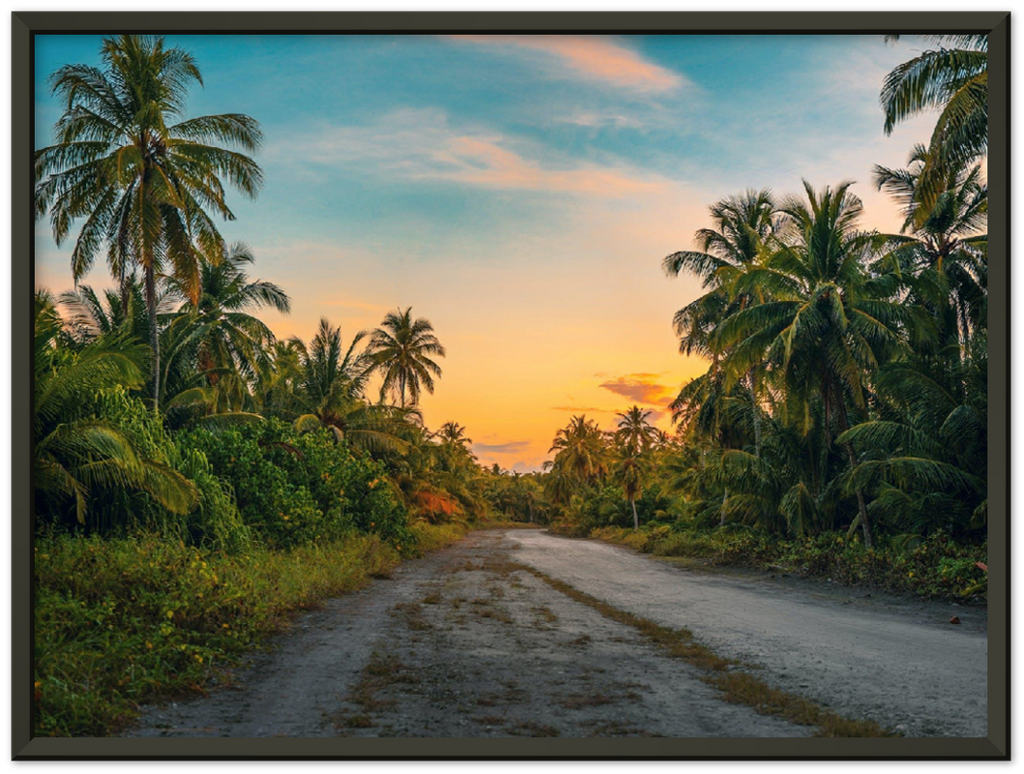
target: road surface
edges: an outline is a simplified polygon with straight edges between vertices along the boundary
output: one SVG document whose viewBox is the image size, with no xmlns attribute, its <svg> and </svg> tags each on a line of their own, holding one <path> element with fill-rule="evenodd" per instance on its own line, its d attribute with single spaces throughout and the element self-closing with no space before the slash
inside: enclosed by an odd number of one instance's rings
<svg viewBox="0 0 1024 774">
<path fill-rule="evenodd" d="M 598 541 L 565 539 L 532 529 L 472 533 L 454 546 L 398 568 L 393 575 L 303 616 L 237 674 L 234 685 L 195 699 L 147 708 L 129 736 L 412 736 L 417 737 L 534 736 L 801 737 L 817 731 L 722 700 L 720 692 L 700 679 L 706 673 L 669 655 L 636 629 L 565 595 L 518 564 L 530 567 L 616 607 L 669 627 L 687 629 L 719 655 L 739 661 L 765 683 L 809 699 L 845 717 L 870 720 L 908 736 L 986 736 L 986 621 L 983 609 L 909 601 L 857 590 L 691 571 Z M 953 613 L 963 621 L 958 627 L 948 623 Z"/>
</svg>

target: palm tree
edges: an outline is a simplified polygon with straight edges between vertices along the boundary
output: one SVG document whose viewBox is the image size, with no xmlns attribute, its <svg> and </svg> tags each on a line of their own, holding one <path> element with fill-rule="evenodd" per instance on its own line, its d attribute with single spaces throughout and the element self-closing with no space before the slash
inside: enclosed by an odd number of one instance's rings
<svg viewBox="0 0 1024 774">
<path fill-rule="evenodd" d="M 928 205 L 922 192 L 922 177 L 933 154 L 923 145 L 913 148 L 907 169 L 892 169 L 876 165 L 873 177 L 877 188 L 890 194 L 900 206 L 905 219 L 899 235 L 891 238 L 883 269 L 908 273 L 918 279 L 915 290 L 921 302 L 936 309 L 942 343 L 953 337 L 958 345 L 964 346 L 972 328 L 985 327 L 987 284 L 987 185 L 981 180 L 981 165 L 944 165 L 945 176 Z"/>
<path fill-rule="evenodd" d="M 963 535 L 967 528 L 985 526 L 987 507 L 987 347 L 984 332 L 973 337 L 962 360 L 915 356 L 883 367 L 874 382 L 879 410 L 876 416 L 851 428 L 839 440 L 869 451 L 853 472 L 852 481 L 874 492 L 873 512 L 901 533 L 924 534 L 936 528 Z"/>
<path fill-rule="evenodd" d="M 617 413 L 618 421 L 614 436 L 616 440 L 633 454 L 649 451 L 658 439 L 658 430 L 647 421 L 653 412 L 634 405 L 627 412 Z"/>
<path fill-rule="evenodd" d="M 749 190 L 742 195 L 726 198 L 710 206 L 709 211 L 716 225 L 715 229 L 701 228 L 694 237 L 701 250 L 676 252 L 663 259 L 662 266 L 667 275 L 674 277 L 685 271 L 700 278 L 707 292 L 675 314 L 674 323 L 680 342 L 680 352 L 687 355 L 696 353 L 711 358 L 713 354 L 708 347 L 708 338 L 716 323 L 734 307 L 743 308 L 750 300 L 746 297 L 731 298 L 723 288 L 736 271 L 756 261 L 772 233 L 776 206 L 769 190 Z"/>
<path fill-rule="evenodd" d="M 556 453 L 553 468 L 569 481 L 577 485 L 595 483 L 603 478 L 607 472 L 606 452 L 604 434 L 594 420 L 587 420 L 585 415 L 573 416 L 568 425 L 558 431 L 549 450 Z"/>
<path fill-rule="evenodd" d="M 192 483 L 162 460 L 147 456 L 126 433 L 101 416 L 94 416 L 89 407 L 104 391 L 141 386 L 146 353 L 143 345 L 133 344 L 124 333 L 104 337 L 75 352 L 54 345 L 61 332 L 61 322 L 45 295 L 38 297 L 35 336 L 35 378 L 34 411 L 35 433 L 34 484 L 40 509 L 59 513 L 70 500 L 78 523 L 86 524 L 90 495 L 97 489 L 144 492 L 175 515 L 187 513 L 198 503 L 198 494 Z"/>
<path fill-rule="evenodd" d="M 631 506 L 634 520 L 634 529 L 638 529 L 639 525 L 635 499 L 641 495 L 648 453 L 658 438 L 658 430 L 646 421 L 652 412 L 635 405 L 626 412 L 617 414 L 619 421 L 613 436 L 619 447 L 619 463 L 614 475 L 623 488 L 624 496 Z"/>
<path fill-rule="evenodd" d="M 431 465 L 438 471 L 445 471 L 453 477 L 450 481 L 445 482 L 445 488 L 454 493 L 468 491 L 467 480 L 477 468 L 475 463 L 476 459 L 470 448 L 473 442 L 466 434 L 466 428 L 453 420 L 445 423 L 435 432 L 426 436 L 438 442 L 425 447 L 428 453 L 436 464 Z"/>
<path fill-rule="evenodd" d="M 897 297 L 900 281 L 893 275 L 874 276 L 866 270 L 878 238 L 855 229 L 863 206 L 849 190 L 850 182 L 817 193 L 805 182 L 807 203 L 793 198 L 782 207 L 787 219 L 780 247 L 764 265 L 751 270 L 735 286 L 741 289 L 755 285 L 763 288 L 769 300 L 736 312 L 715 328 L 714 343 L 728 353 L 723 366 L 734 374 L 744 373 L 757 362 L 781 373 L 787 392 L 807 402 L 816 396 L 823 401 L 825 428 L 837 424 L 840 433 L 849 429 L 848 402 L 861 411 L 867 408 L 867 379 L 881 364 L 908 350 L 907 340 L 927 327 L 916 309 L 903 305 Z M 867 545 L 873 544 L 863 490 L 856 489 L 860 525 Z M 851 470 L 858 464 L 852 444 L 845 444 Z M 829 430 L 830 440 L 839 434 Z"/>
<path fill-rule="evenodd" d="M 205 255 L 220 255 L 224 244 L 208 209 L 228 220 L 234 217 L 226 202 L 222 178 L 250 197 L 255 197 L 262 183 L 262 171 L 248 155 L 219 145 L 230 145 L 251 153 L 263 141 L 256 120 L 241 114 L 212 115 L 182 120 L 188 89 L 194 83 L 202 84 L 202 76 L 191 54 L 179 48 L 166 48 L 162 37 L 123 35 L 102 42 L 103 69 L 85 65 L 65 65 L 51 76 L 52 91 L 64 101 L 64 113 L 55 125 L 56 143 L 35 153 L 35 202 L 37 218 L 49 212 L 54 238 L 59 245 L 68 237 L 74 220 L 85 218 L 72 250 L 71 264 L 75 281 L 87 273 L 104 245 L 109 269 L 122 286 L 135 266 L 141 267 L 150 322 L 154 410 L 159 406 L 160 351 L 156 319 L 158 277 L 172 274 L 193 302 L 198 304 L 201 287 L 199 267 Z"/>
<path fill-rule="evenodd" d="M 646 461 L 642 454 L 628 448 L 623 448 L 617 466 L 614 471 L 614 478 L 622 487 L 625 499 L 631 505 L 635 530 L 639 528 L 638 515 L 636 505 L 636 498 L 641 496 L 646 471 L 645 466 Z"/>
<path fill-rule="evenodd" d="M 977 34 L 928 36 L 939 47 L 927 51 L 895 68 L 885 79 L 880 98 L 885 115 L 885 134 L 890 134 L 898 123 L 924 111 L 937 108 L 942 109 L 929 142 L 930 157 L 924 169 L 924 200 L 930 205 L 939 192 L 933 183 L 942 180 L 944 167 L 949 164 L 960 166 L 987 153 L 988 120 L 987 107 L 987 35 Z M 888 40 L 896 40 L 901 36 L 891 35 Z"/>
<path fill-rule="evenodd" d="M 457 422 L 451 421 L 443 423 L 434 436 L 443 443 L 453 446 L 458 446 L 466 449 L 472 445 L 473 441 L 465 435 L 466 428 Z"/>
<path fill-rule="evenodd" d="M 425 318 L 412 318 L 410 307 L 405 310 L 399 309 L 386 315 L 380 327 L 374 330 L 368 348 L 372 356 L 375 368 L 383 374 L 382 395 L 390 391 L 402 409 L 407 406 L 407 396 L 412 405 L 418 404 L 422 388 L 432 395 L 435 386 L 433 376 L 441 377 L 441 368 L 429 356 L 445 356 L 445 349 L 434 334 L 432 324 Z"/>
<path fill-rule="evenodd" d="M 680 352 L 685 355 L 699 354 L 714 362 L 718 355 L 710 343 L 711 334 L 722 319 L 753 303 L 765 300 L 758 288 L 736 293 L 729 286 L 762 256 L 774 232 L 777 206 L 769 189 L 749 190 L 742 195 L 725 198 L 708 208 L 716 227 L 699 229 L 695 238 L 700 250 L 676 252 L 666 257 L 662 264 L 667 275 L 674 277 L 685 271 L 702 279 L 706 293 L 676 312 L 673 323 L 680 342 Z M 755 363 L 745 375 L 753 409 L 755 444 L 759 454 L 760 444 L 759 384 L 758 367 Z"/>
<path fill-rule="evenodd" d="M 236 374 L 246 381 L 252 381 L 264 364 L 269 350 L 277 340 L 270 328 L 251 312 L 269 307 L 281 313 L 290 313 L 290 299 L 283 289 L 273 283 L 261 280 L 250 280 L 246 268 L 255 260 L 247 245 L 236 243 L 214 261 L 206 261 L 201 268 L 200 277 L 201 294 L 197 303 L 190 299 L 185 288 L 173 277 L 168 283 L 169 292 L 185 299 L 172 324 L 182 321 L 189 329 L 202 328 L 200 337 L 191 337 L 198 371 L 210 386 L 215 386 L 223 375 Z"/>
<path fill-rule="evenodd" d="M 331 427 L 338 439 L 347 439 L 353 446 L 373 452 L 406 452 L 411 444 L 402 437 L 403 426 L 415 417 L 415 410 L 368 403 L 364 398 L 365 387 L 372 371 L 373 361 L 367 352 L 358 348 L 367 335 L 365 331 L 358 332 L 346 348 L 343 343 L 340 327 L 333 327 L 326 318 L 321 318 L 318 331 L 308 347 L 300 339 L 292 338 L 291 345 L 299 360 L 301 371 L 297 389 L 291 395 L 296 427 L 301 430 L 321 426 Z"/>
<path fill-rule="evenodd" d="M 297 337 L 291 340 L 298 351 L 303 370 L 302 387 L 305 397 L 318 406 L 328 407 L 337 398 L 361 398 L 374 363 L 367 351 L 358 348 L 368 334 L 365 330 L 357 332 L 346 348 L 342 341 L 341 328 L 332 326 L 326 318 L 322 317 L 316 334 L 308 347 Z"/>
<path fill-rule="evenodd" d="M 91 286 L 81 285 L 58 296 L 60 305 L 68 314 L 67 324 L 77 342 L 85 344 L 104 336 L 126 331 L 142 342 L 148 338 L 149 320 L 142 287 L 135 276 L 129 276 L 123 285 L 127 290 L 127 305 L 124 297 L 116 290 L 97 291 Z M 158 301 L 158 309 L 164 306 L 164 300 Z"/>
</svg>

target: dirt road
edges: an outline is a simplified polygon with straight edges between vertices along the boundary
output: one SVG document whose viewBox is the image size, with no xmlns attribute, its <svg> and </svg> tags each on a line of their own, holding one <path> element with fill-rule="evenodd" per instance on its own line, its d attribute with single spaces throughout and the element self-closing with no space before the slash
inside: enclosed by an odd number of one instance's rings
<svg viewBox="0 0 1024 774">
<path fill-rule="evenodd" d="M 517 564 L 529 566 L 603 601 L 666 626 L 687 628 L 718 654 L 744 663 L 765 683 L 808 698 L 847 717 L 870 719 L 910 736 L 984 736 L 986 728 L 986 640 L 984 611 L 953 608 L 964 623 L 951 627 L 949 605 L 901 601 L 857 591 L 796 588 L 758 579 L 739 579 L 688 571 L 604 543 L 563 539 L 539 531 L 475 532 L 454 547 L 400 567 L 393 576 L 303 617 L 238 675 L 236 687 L 214 691 L 207 697 L 150 708 L 130 736 L 564 736 L 810 736 L 816 731 L 724 700 L 699 669 L 669 655 L 637 630 L 569 597 Z"/>
</svg>

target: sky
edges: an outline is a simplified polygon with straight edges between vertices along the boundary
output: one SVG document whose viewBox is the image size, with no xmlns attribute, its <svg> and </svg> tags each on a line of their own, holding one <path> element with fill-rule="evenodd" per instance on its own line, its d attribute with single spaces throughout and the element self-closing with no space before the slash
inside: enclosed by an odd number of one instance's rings
<svg viewBox="0 0 1024 774">
<path fill-rule="evenodd" d="M 659 428 L 671 429 L 669 404 L 683 384 L 706 370 L 706 362 L 679 354 L 671 316 L 701 293 L 696 279 L 666 277 L 659 266 L 666 254 L 694 247 L 693 232 L 708 225 L 707 205 L 752 187 L 796 195 L 806 178 L 816 189 L 851 179 L 865 206 L 864 227 L 896 232 L 900 223 L 896 207 L 870 185 L 872 165 L 904 166 L 913 143 L 926 141 L 935 117 L 916 117 L 885 137 L 878 95 L 885 73 L 926 47 L 911 37 L 893 45 L 873 36 L 200 36 L 167 36 L 195 56 L 205 83 L 190 94 L 187 116 L 243 112 L 259 120 L 266 141 L 257 156 L 266 184 L 255 202 L 233 192 L 227 200 L 237 219 L 220 225 L 226 239 L 248 243 L 257 258 L 252 275 L 281 284 L 292 298 L 291 314 L 260 313 L 279 337 L 313 338 L 320 316 L 341 327 L 346 342 L 400 306 L 430 320 L 447 352 L 435 393 L 421 399 L 428 428 L 453 420 L 465 425 L 479 461 L 521 471 L 540 469 L 557 430 L 581 412 L 608 428 L 634 403 L 650 410 Z M 100 36 L 36 36 L 36 146 L 47 146 L 61 106 L 48 94 L 47 76 L 66 63 L 99 65 Z M 71 287 L 70 240 L 57 247 L 45 218 L 36 225 L 36 284 L 58 292 Z M 102 260 L 82 282 L 110 286 Z"/>
</svg>

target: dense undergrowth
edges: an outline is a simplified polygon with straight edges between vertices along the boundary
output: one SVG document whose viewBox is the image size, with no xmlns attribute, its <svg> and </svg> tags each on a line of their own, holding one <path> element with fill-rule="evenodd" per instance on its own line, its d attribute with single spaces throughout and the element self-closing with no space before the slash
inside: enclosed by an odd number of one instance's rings
<svg viewBox="0 0 1024 774">
<path fill-rule="evenodd" d="M 139 702 L 202 691 L 266 635 L 284 629 L 295 612 L 316 606 L 323 599 L 359 588 L 376 576 L 386 576 L 403 558 L 444 547 L 462 537 L 468 529 L 460 524 L 432 525 L 417 522 L 410 529 L 415 543 L 400 549 L 375 535 L 355 535 L 334 542 L 302 545 L 286 550 L 259 548 L 235 554 L 199 548 L 161 537 L 118 538 L 40 537 L 35 548 L 36 606 L 35 676 L 36 728 L 39 735 L 95 736 L 112 734 L 134 718 Z"/>
<path fill-rule="evenodd" d="M 591 537 L 623 545 L 658 556 L 692 557 L 708 560 L 713 564 L 739 566 L 760 569 L 783 569 L 807 577 L 827 578 L 839 583 L 914 594 L 924 597 L 985 602 L 987 591 L 987 572 L 981 565 L 987 565 L 987 544 L 971 545 L 958 542 L 941 533 L 925 538 L 915 538 L 904 546 L 891 539 L 883 539 L 871 549 L 866 549 L 858 537 L 846 538 L 833 532 L 801 540 L 788 540 L 746 529 L 706 530 L 675 530 L 662 524 L 636 531 L 614 527 L 598 528 L 589 533 Z"/>
</svg>

